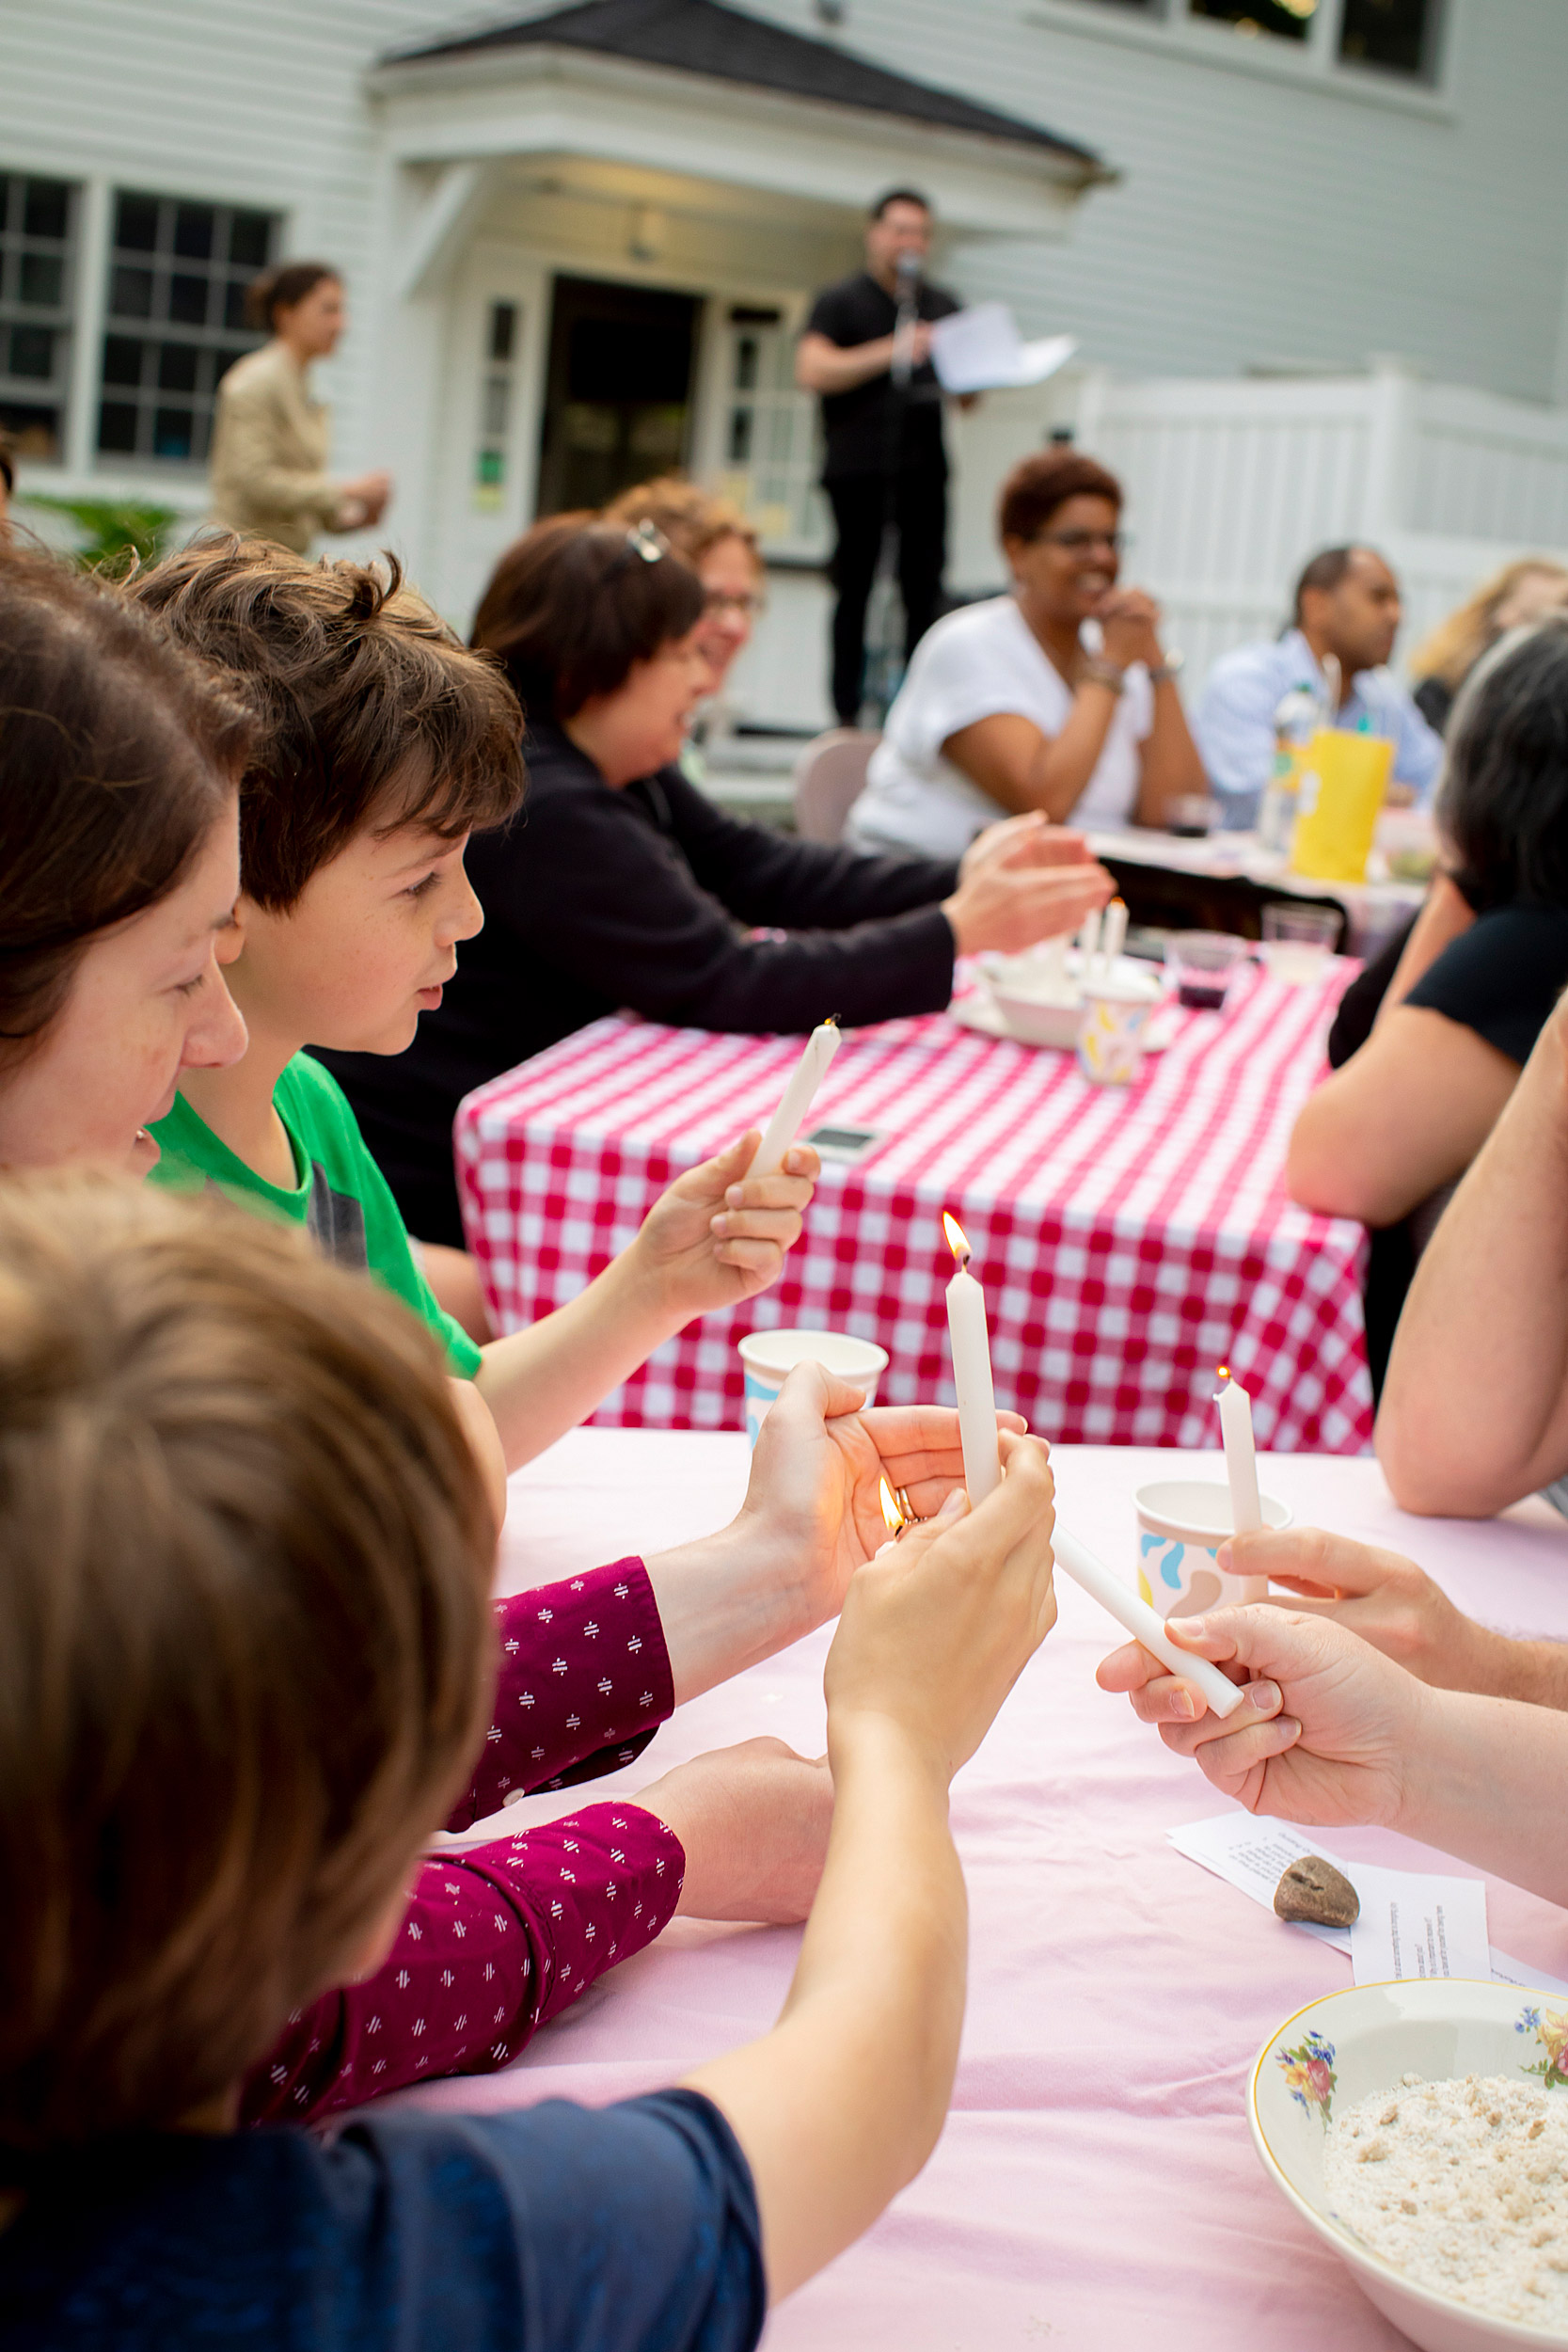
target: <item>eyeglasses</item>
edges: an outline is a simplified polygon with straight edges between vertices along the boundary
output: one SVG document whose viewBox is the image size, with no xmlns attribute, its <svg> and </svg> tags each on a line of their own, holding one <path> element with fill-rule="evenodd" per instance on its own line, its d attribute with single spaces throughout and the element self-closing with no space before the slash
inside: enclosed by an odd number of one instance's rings
<svg viewBox="0 0 1568 2352">
<path fill-rule="evenodd" d="M 1103 544 L 1117 557 L 1125 552 L 1130 543 L 1129 534 L 1119 532 L 1101 532 L 1084 529 L 1076 529 L 1053 532 L 1048 532 L 1038 534 L 1041 543 L 1059 547 L 1069 552 L 1081 552 L 1091 547 Z"/>
<path fill-rule="evenodd" d="M 732 612 L 748 619 L 757 619 L 766 609 L 766 599 L 761 594 L 754 592 L 733 592 L 710 591 L 705 596 L 705 612 L 711 614 Z"/>
</svg>

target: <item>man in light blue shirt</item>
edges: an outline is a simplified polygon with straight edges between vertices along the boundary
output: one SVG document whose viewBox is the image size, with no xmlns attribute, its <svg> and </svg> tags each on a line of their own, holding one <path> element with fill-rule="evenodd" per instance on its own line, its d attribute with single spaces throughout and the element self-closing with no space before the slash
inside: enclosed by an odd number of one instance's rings
<svg viewBox="0 0 1568 2352">
<path fill-rule="evenodd" d="M 1341 685 L 1338 727 L 1386 737 L 1395 743 L 1390 800 L 1428 803 L 1441 766 L 1443 746 L 1408 694 L 1386 669 L 1402 614 L 1398 582 L 1385 560 L 1369 547 L 1350 546 L 1323 550 L 1307 564 L 1296 586 L 1293 627 L 1275 642 L 1241 647 L 1222 657 L 1208 676 L 1193 730 L 1212 784 L 1223 805 L 1227 830 L 1253 826 L 1275 755 L 1275 713 L 1286 693 L 1299 686 L 1326 702 L 1323 662 L 1331 655 L 1338 661 Z"/>
</svg>

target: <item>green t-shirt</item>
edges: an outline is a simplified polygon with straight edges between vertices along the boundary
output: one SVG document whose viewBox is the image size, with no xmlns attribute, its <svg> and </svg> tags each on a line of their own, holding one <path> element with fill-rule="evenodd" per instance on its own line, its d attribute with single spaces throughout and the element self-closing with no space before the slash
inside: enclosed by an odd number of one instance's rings
<svg viewBox="0 0 1568 2352">
<path fill-rule="evenodd" d="M 334 1078 L 314 1058 L 301 1052 L 286 1066 L 275 1089 L 274 1104 L 291 1142 L 299 1181 L 293 1190 L 277 1187 L 255 1173 L 207 1126 L 182 1095 L 151 1130 L 162 1154 L 149 1181 L 178 1191 L 199 1191 L 210 1184 L 246 1208 L 262 1208 L 305 1226 L 323 1252 L 340 1264 L 371 1272 L 419 1314 L 446 1347 L 453 1373 L 471 1379 L 481 1363 L 481 1351 L 460 1326 L 439 1307 L 413 1255 L 405 1226 L 389 1188 L 366 1147 L 352 1109 Z"/>
</svg>

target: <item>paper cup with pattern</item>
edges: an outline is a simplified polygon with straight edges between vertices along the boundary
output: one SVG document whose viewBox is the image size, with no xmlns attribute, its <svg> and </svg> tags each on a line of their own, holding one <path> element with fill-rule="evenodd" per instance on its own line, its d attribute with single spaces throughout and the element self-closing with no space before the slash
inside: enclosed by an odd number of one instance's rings
<svg viewBox="0 0 1568 2352">
<path fill-rule="evenodd" d="M 1085 990 L 1083 1014 L 1078 1032 L 1077 1061 L 1083 1075 L 1093 1084 L 1121 1086 L 1133 1084 L 1142 1073 L 1144 1057 L 1143 1036 L 1156 1001 L 1148 995 L 1109 983 Z"/>
<path fill-rule="evenodd" d="M 890 1359 L 879 1344 L 850 1335 L 807 1329 L 768 1329 L 750 1333 L 737 1343 L 744 1369 L 746 1429 L 751 1444 L 754 1446 L 760 1427 L 789 1372 L 800 1361 L 816 1361 L 847 1382 L 864 1389 L 864 1405 L 874 1404 L 878 1382 Z"/>
<path fill-rule="evenodd" d="M 1162 1616 L 1201 1614 L 1212 1608 L 1265 1599 L 1269 1592 L 1266 1579 L 1225 1575 L 1217 1567 L 1217 1550 L 1234 1530 L 1228 1484 L 1166 1479 L 1138 1488 L 1134 1496 L 1138 1525 L 1138 1584 L 1141 1595 Z M 1274 1531 L 1287 1527 L 1292 1517 L 1290 1507 L 1274 1497 L 1259 1497 L 1265 1526 Z"/>
</svg>

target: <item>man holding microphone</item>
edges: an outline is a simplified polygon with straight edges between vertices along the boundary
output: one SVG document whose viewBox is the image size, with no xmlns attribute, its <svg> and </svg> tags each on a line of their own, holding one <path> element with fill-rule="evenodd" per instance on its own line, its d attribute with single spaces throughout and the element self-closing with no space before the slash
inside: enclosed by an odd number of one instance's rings
<svg viewBox="0 0 1568 2352">
<path fill-rule="evenodd" d="M 945 558 L 947 463 L 942 437 L 941 389 L 929 358 L 930 323 L 958 310 L 958 299 L 923 278 L 933 227 L 930 205 L 913 190 L 893 189 L 872 208 L 865 237 L 866 267 L 818 294 L 797 350 L 797 382 L 821 396 L 826 451 L 822 483 L 834 513 L 836 541 L 831 572 L 837 596 L 832 627 L 832 699 L 841 725 L 857 724 L 863 697 L 865 615 L 886 526 L 897 531 L 899 586 L 906 617 L 905 659 L 937 616 Z"/>
</svg>

